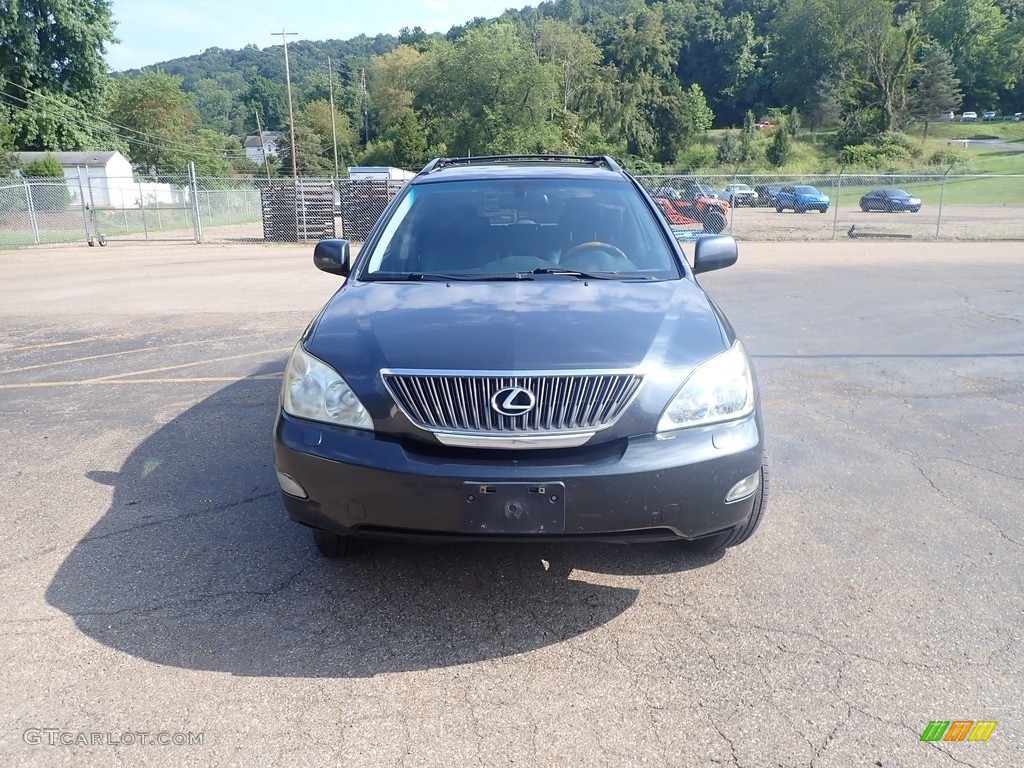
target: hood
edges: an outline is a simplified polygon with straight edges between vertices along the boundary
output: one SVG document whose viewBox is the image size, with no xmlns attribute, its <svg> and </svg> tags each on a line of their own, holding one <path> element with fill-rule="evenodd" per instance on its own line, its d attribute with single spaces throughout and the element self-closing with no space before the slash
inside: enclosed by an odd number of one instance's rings
<svg viewBox="0 0 1024 768">
<path fill-rule="evenodd" d="M 700 288 L 688 279 L 654 282 L 583 281 L 560 279 L 482 282 L 351 283 L 342 288 L 327 304 L 305 343 L 307 350 L 339 371 L 357 392 L 373 390 L 380 368 L 489 371 L 658 368 L 689 369 L 727 347 L 726 333 L 712 304 Z"/>
</svg>

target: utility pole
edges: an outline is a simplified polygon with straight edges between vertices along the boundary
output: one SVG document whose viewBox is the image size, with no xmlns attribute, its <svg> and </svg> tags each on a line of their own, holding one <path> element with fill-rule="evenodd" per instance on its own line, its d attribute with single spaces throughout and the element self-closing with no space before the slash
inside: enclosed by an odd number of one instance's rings
<svg viewBox="0 0 1024 768">
<path fill-rule="evenodd" d="M 269 160 L 266 149 L 266 145 L 260 119 L 258 110 L 255 112 L 261 149 L 261 153 L 263 156 L 268 181 L 268 185 L 272 184 L 270 169 L 269 164 Z"/>
<path fill-rule="evenodd" d="M 360 100 L 361 110 L 363 114 L 364 128 L 364 145 L 368 145 L 369 140 L 368 129 L 368 115 L 367 94 L 366 77 L 365 68 L 361 69 Z"/>
<path fill-rule="evenodd" d="M 328 56 L 329 84 L 331 118 L 333 145 L 333 154 L 335 170 L 335 179 L 339 178 L 339 168 L 337 142 L 335 119 L 335 113 L 333 91 L 333 70 L 330 56 Z"/>
<path fill-rule="evenodd" d="M 290 137 L 291 145 L 291 156 L 293 176 L 293 180 L 297 185 L 297 170 L 294 119 L 291 89 L 287 39 L 287 35 L 297 35 L 297 33 L 283 31 L 280 33 L 271 33 L 272 36 L 280 35 L 283 41 L 286 75 L 287 96 L 289 112 Z"/>
</svg>

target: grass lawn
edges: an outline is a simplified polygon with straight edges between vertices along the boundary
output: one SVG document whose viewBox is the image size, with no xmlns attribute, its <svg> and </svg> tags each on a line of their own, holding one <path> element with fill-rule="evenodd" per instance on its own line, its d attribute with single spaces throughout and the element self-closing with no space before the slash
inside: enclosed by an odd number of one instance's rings
<svg viewBox="0 0 1024 768">
<path fill-rule="evenodd" d="M 842 169 L 844 174 L 840 197 L 841 204 L 846 205 L 866 192 L 883 187 L 900 187 L 919 197 L 928 205 L 937 204 L 942 193 L 942 177 L 949 165 L 928 166 L 927 162 L 935 153 L 955 150 L 967 160 L 954 166 L 946 180 L 944 202 L 948 204 L 1024 204 L 1024 122 L 1004 121 L 960 123 L 939 121 L 927 124 L 927 139 L 923 122 L 911 125 L 906 134 L 920 151 L 920 159 L 907 161 L 905 171 L 895 167 L 877 170 L 850 168 Z M 741 180 L 750 183 L 764 182 L 774 173 L 780 176 L 805 175 L 808 182 L 819 186 L 835 200 L 836 186 L 823 178 L 819 185 L 814 178 L 815 174 L 837 174 L 841 170 L 836 159 L 835 134 L 835 130 L 801 134 L 795 142 L 793 163 L 781 168 L 771 168 L 763 161 L 746 172 L 763 178 Z M 718 167 L 704 170 L 705 175 L 732 174 L 733 168 Z M 711 131 L 710 143 L 718 143 L 728 131 Z M 754 138 L 762 150 L 770 139 L 763 134 Z M 985 176 L 1015 176 L 1019 178 L 985 178 Z"/>
<path fill-rule="evenodd" d="M 920 198 L 925 205 L 938 205 L 941 195 L 944 205 L 959 205 L 963 204 L 978 205 L 1024 204 L 1024 178 L 1017 179 L 950 176 L 945 180 L 945 194 L 942 194 L 943 181 L 940 174 L 937 178 L 910 177 L 878 178 L 874 184 L 843 184 L 840 193 L 841 205 L 854 205 L 860 196 L 875 189 L 893 187 L 904 189 L 912 195 Z M 834 189 L 824 191 L 835 199 Z"/>
</svg>

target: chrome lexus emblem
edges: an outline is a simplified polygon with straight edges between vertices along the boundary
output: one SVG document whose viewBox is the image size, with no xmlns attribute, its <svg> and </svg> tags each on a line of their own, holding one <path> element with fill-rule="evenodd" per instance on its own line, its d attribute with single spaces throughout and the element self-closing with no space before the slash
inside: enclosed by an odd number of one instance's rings
<svg viewBox="0 0 1024 768">
<path fill-rule="evenodd" d="M 526 388 L 518 387 L 506 387 L 495 392 L 490 401 L 493 410 L 502 415 L 512 417 L 523 415 L 533 409 L 536 404 L 536 396 Z"/>
</svg>

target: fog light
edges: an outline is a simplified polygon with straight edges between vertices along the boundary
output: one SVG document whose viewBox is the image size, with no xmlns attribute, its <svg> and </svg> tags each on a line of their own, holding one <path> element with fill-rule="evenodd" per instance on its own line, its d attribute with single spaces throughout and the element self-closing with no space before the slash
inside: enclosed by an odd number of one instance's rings
<svg viewBox="0 0 1024 768">
<path fill-rule="evenodd" d="M 290 495 L 305 499 L 309 497 L 299 483 L 289 476 L 278 470 L 276 472 L 279 484 L 282 490 Z"/>
<path fill-rule="evenodd" d="M 757 490 L 760 479 L 760 471 L 758 471 L 734 485 L 725 498 L 726 503 L 734 502 L 749 496 Z"/>
</svg>

